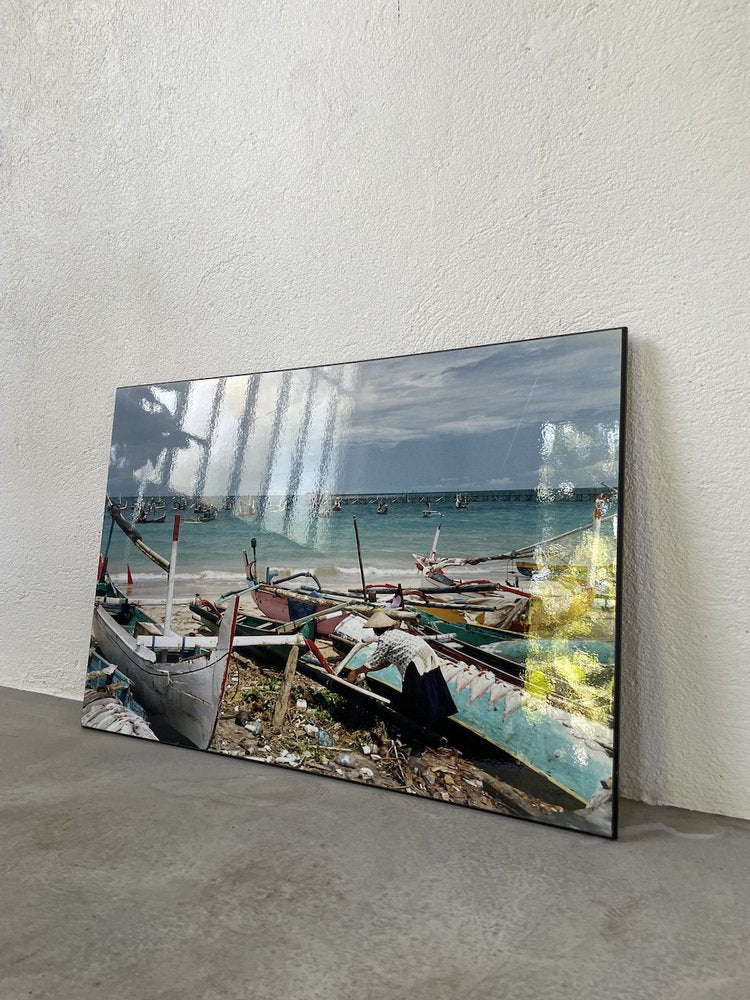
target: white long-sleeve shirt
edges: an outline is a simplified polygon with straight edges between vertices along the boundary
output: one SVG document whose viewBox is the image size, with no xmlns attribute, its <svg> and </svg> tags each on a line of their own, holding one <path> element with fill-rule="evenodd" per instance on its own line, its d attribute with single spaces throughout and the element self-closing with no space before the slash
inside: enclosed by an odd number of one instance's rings
<svg viewBox="0 0 750 1000">
<path fill-rule="evenodd" d="M 414 662 L 418 673 L 422 675 L 439 667 L 439 659 L 433 649 L 420 637 L 399 629 L 390 629 L 379 638 L 367 662 L 368 670 L 379 670 L 391 665 L 396 667 L 403 678 L 409 663 Z"/>
</svg>

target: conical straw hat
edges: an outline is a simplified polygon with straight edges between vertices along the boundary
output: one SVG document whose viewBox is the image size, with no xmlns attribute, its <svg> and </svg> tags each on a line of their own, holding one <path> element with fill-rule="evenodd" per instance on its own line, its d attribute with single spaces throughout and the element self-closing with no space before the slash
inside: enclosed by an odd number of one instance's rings
<svg viewBox="0 0 750 1000">
<path fill-rule="evenodd" d="M 366 627 L 375 629 L 380 628 L 390 628 L 396 626 L 397 622 L 392 618 L 382 609 L 376 609 L 370 616 L 365 623 Z"/>
</svg>

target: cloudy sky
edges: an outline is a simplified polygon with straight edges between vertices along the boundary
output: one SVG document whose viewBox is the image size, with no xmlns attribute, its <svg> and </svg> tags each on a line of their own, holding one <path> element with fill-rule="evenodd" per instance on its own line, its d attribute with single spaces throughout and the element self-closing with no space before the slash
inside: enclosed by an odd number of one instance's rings
<svg viewBox="0 0 750 1000">
<path fill-rule="evenodd" d="M 616 481 L 620 379 L 620 331 L 515 343 L 314 369 L 117 390 L 109 489 L 114 494 L 132 495 L 143 482 L 165 492 L 204 493 L 286 493 L 325 489 L 335 492 L 382 492 L 536 487 L 541 484 L 587 486 Z"/>
</svg>

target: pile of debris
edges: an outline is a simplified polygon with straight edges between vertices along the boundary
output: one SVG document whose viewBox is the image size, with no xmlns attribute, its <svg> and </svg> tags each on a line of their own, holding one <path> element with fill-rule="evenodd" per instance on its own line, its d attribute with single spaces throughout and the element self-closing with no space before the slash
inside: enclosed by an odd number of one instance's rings
<svg viewBox="0 0 750 1000">
<path fill-rule="evenodd" d="M 500 778 L 452 747 L 413 747 L 402 740 L 399 733 L 365 709 L 354 706 L 348 700 L 325 689 L 299 674 L 295 678 L 286 718 L 282 727 L 273 726 L 273 715 L 283 678 L 277 669 L 265 667 L 235 653 L 215 736 L 210 748 L 221 753 L 403 791 L 415 795 L 513 815 L 532 817 L 557 811 L 556 807 L 538 800 Z"/>
</svg>

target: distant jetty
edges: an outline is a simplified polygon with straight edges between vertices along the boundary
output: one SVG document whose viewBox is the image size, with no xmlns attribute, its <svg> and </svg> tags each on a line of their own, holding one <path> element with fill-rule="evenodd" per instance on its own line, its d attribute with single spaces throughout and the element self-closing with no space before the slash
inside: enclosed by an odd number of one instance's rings
<svg viewBox="0 0 750 1000">
<path fill-rule="evenodd" d="M 468 505 L 477 502 L 547 502 L 551 501 L 566 502 L 593 502 L 603 493 L 612 493 L 611 489 L 586 487 L 584 488 L 556 489 L 543 490 L 538 488 L 530 489 L 462 491 L 462 495 L 468 499 Z M 455 493 L 437 492 L 342 494 L 337 495 L 342 504 L 365 504 L 376 503 L 384 499 L 388 504 L 410 503 L 455 506 Z"/>
</svg>

